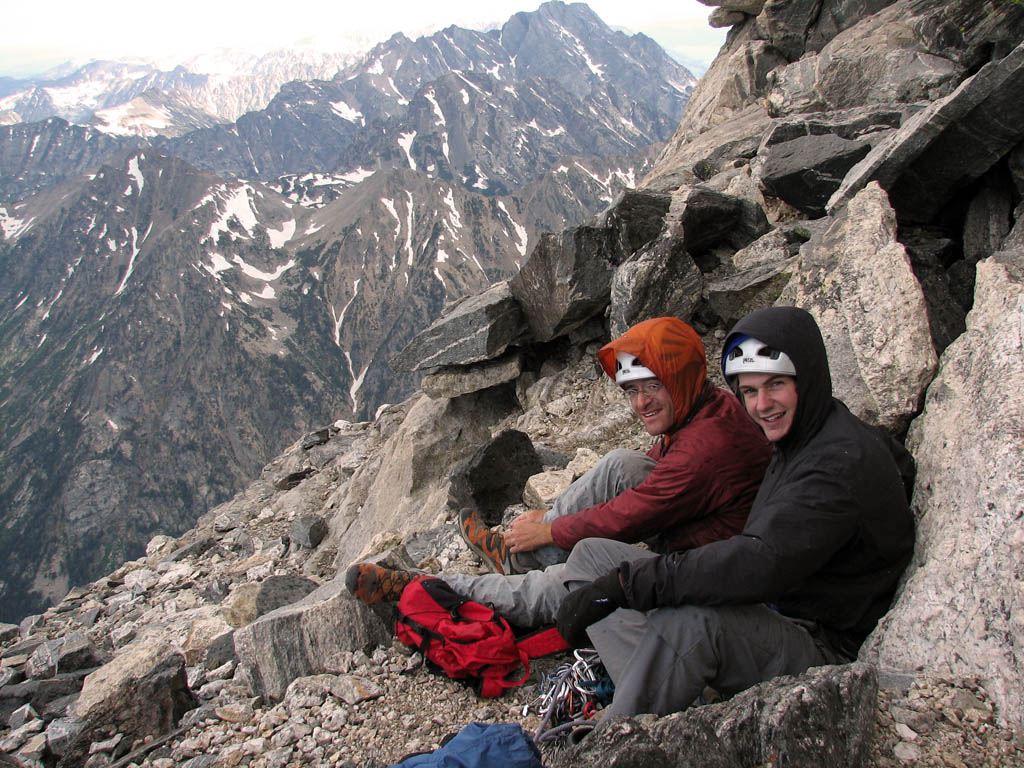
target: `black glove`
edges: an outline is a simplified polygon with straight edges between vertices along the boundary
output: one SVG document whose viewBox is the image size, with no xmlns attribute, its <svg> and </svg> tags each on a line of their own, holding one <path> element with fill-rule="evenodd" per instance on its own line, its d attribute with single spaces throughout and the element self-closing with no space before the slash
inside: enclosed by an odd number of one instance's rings
<svg viewBox="0 0 1024 768">
<path fill-rule="evenodd" d="M 556 619 L 557 630 L 572 647 L 586 647 L 590 644 L 585 630 L 592 624 L 604 618 L 618 608 L 626 607 L 628 603 L 620 581 L 619 570 L 615 569 L 584 587 L 570 592 L 561 602 Z"/>
</svg>

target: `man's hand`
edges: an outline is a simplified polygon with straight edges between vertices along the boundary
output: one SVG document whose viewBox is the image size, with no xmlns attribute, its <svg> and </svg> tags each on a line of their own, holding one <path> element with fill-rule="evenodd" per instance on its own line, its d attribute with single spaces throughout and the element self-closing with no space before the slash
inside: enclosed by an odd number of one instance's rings
<svg viewBox="0 0 1024 768">
<path fill-rule="evenodd" d="M 589 626 L 606 617 L 618 608 L 628 605 L 620 579 L 619 570 L 616 569 L 579 589 L 570 592 L 561 602 L 556 619 L 557 630 L 572 647 L 586 647 L 590 644 L 586 632 Z"/>
<path fill-rule="evenodd" d="M 509 532 L 504 535 L 505 540 L 510 546 L 510 552 L 515 553 L 532 551 L 545 545 L 554 543 L 551 533 L 551 523 L 542 522 L 546 510 L 529 510 L 511 522 Z"/>
</svg>

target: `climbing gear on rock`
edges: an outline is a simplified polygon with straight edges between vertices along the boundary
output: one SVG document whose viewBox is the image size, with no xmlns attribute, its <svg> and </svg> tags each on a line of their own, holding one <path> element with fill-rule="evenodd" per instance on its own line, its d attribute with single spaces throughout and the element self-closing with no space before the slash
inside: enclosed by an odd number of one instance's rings
<svg viewBox="0 0 1024 768">
<path fill-rule="evenodd" d="M 542 720 L 533 738 L 538 742 L 548 741 L 592 728 L 600 716 L 601 709 L 611 703 L 615 688 L 597 652 L 593 649 L 577 649 L 574 653 L 574 662 L 561 665 L 544 677 L 538 688 L 539 692 L 538 698 L 524 709 L 524 716 L 531 707 L 535 707 Z"/>
</svg>

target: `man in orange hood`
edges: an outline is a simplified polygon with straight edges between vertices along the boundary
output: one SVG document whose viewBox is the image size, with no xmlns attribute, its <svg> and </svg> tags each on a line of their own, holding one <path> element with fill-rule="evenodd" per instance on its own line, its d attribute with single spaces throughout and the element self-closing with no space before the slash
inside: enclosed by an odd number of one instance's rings
<svg viewBox="0 0 1024 768">
<path fill-rule="evenodd" d="M 638 323 L 597 353 L 603 369 L 622 389 L 637 417 L 657 442 L 646 454 L 624 449 L 612 451 L 561 495 L 550 510 L 530 510 L 514 520 L 507 535 L 484 528 L 472 507 L 460 512 L 462 536 L 490 570 L 505 574 L 520 573 L 565 561 L 575 542 L 597 536 L 631 543 L 647 540 L 658 552 L 687 549 L 729 536 L 741 529 L 771 453 L 767 443 L 729 394 L 708 384 L 704 347 L 698 334 L 684 322 L 674 317 L 660 317 Z"/>
<path fill-rule="evenodd" d="M 512 522 L 510 533 L 502 534 L 481 526 L 472 507 L 460 512 L 463 536 L 493 574 L 482 576 L 443 574 L 446 581 L 463 596 L 489 604 L 516 624 L 529 627 L 552 621 L 564 590 L 557 574 L 576 542 L 588 537 L 610 538 L 629 543 L 646 542 L 657 552 L 687 550 L 732 536 L 742 529 L 771 455 L 769 444 L 732 394 L 708 383 L 704 347 L 697 333 L 678 318 L 661 317 L 639 323 L 598 351 L 603 370 L 621 387 L 633 411 L 657 441 L 647 453 L 622 449 L 612 451 L 561 495 L 550 511 L 529 511 Z M 359 563 L 351 567 L 345 581 L 353 594 L 367 603 L 396 599 L 413 574 Z"/>
</svg>

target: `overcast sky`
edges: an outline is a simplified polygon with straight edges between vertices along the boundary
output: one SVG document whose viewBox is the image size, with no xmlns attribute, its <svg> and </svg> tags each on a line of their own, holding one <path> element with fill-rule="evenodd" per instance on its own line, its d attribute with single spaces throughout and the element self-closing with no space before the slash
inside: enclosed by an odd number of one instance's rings
<svg viewBox="0 0 1024 768">
<path fill-rule="evenodd" d="M 378 0 L 372 2 L 344 0 L 176 0 L 170 3 L 123 0 L 0 0 L 0 76 L 23 77 L 40 73 L 65 61 L 128 57 L 159 58 L 175 61 L 218 48 L 238 48 L 256 53 L 298 45 L 314 45 L 320 49 L 351 50 L 355 39 L 368 47 L 400 30 L 413 38 L 452 24 L 473 29 L 504 21 L 515 12 L 536 10 L 540 0 Z M 684 65 L 709 64 L 724 40 L 725 30 L 712 30 L 705 20 L 712 9 L 693 0 L 591 0 L 588 4 L 610 26 L 649 35 Z"/>
</svg>

